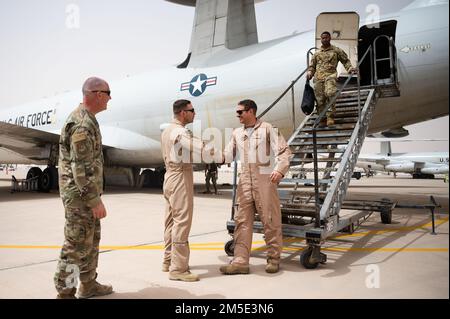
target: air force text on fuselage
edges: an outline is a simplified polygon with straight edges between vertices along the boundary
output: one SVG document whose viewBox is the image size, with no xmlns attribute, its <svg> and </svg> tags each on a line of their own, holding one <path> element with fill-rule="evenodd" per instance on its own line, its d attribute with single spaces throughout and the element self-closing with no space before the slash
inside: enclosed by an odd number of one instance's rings
<svg viewBox="0 0 450 319">
<path fill-rule="evenodd" d="M 22 115 L 18 115 L 16 118 L 2 119 L 1 121 L 11 124 L 14 124 L 19 126 L 30 127 L 38 127 L 52 124 L 54 121 L 56 113 L 56 109 L 50 109 L 39 112 Z"/>
</svg>

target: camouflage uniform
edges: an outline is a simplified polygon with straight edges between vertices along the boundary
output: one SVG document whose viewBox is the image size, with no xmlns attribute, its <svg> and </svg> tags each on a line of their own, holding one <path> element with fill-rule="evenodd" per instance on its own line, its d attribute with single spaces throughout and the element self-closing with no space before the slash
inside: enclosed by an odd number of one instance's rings
<svg viewBox="0 0 450 319">
<path fill-rule="evenodd" d="M 338 62 L 342 63 L 347 71 L 350 72 L 352 65 L 346 53 L 341 49 L 332 45 L 328 49 L 323 47 L 313 55 L 308 71 L 311 71 L 314 76 L 314 88 L 317 101 L 317 112 L 320 114 L 334 96 L 336 94 L 336 90 L 337 68 Z M 333 105 L 328 112 L 327 117 L 332 119 L 335 111 L 335 105 Z"/>
<path fill-rule="evenodd" d="M 78 108 L 70 114 L 62 130 L 60 138 L 59 165 L 59 176 L 60 194 L 65 210 L 65 241 L 60 256 L 54 280 L 57 291 L 61 294 L 74 294 L 76 289 L 69 284 L 75 282 L 73 266 L 77 266 L 80 273 L 80 282 L 85 283 L 94 280 L 97 275 L 96 271 L 98 260 L 100 233 L 100 220 L 93 217 L 92 208 L 98 205 L 103 188 L 103 158 L 101 136 L 98 123 L 94 115 L 86 110 L 82 103 Z"/>
</svg>

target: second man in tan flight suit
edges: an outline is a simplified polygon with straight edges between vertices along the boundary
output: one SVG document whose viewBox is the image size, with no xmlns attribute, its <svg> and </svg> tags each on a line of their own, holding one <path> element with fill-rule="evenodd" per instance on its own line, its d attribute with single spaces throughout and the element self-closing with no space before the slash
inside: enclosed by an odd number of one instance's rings
<svg viewBox="0 0 450 319">
<path fill-rule="evenodd" d="M 254 216 L 257 212 L 263 224 L 266 243 L 268 247 L 266 273 L 278 273 L 282 246 L 282 229 L 280 204 L 277 189 L 278 183 L 288 171 L 291 152 L 284 138 L 275 130 L 271 124 L 258 120 L 256 116 L 257 106 L 253 100 L 245 100 L 238 103 L 236 112 L 240 121 L 244 126 L 234 130 L 231 140 L 224 152 L 224 158 L 227 163 L 232 161 L 239 150 L 242 171 L 237 189 L 237 198 L 238 210 L 235 217 L 234 243 L 235 241 L 234 256 L 231 264 L 220 267 L 220 271 L 224 274 L 249 274 L 249 260 L 252 241 Z"/>
<path fill-rule="evenodd" d="M 165 249 L 162 270 L 169 273 L 169 280 L 198 281 L 199 277 L 189 271 L 189 257 L 190 253 L 188 239 L 193 217 L 193 193 L 194 189 L 193 176 L 193 164 L 195 157 L 201 158 L 203 152 L 207 151 L 205 145 L 200 139 L 193 137 L 192 132 L 184 126 L 193 122 L 195 115 L 194 108 L 189 100 L 176 100 L 173 105 L 174 118 L 170 125 L 163 131 L 161 138 L 162 153 L 166 169 L 163 190 L 166 202 L 165 227 L 164 239 L 165 243 Z"/>
</svg>

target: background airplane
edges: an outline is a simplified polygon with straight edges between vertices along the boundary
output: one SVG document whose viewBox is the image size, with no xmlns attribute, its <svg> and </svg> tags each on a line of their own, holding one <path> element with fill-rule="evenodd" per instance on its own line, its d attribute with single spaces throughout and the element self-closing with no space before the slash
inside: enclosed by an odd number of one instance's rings
<svg viewBox="0 0 450 319">
<path fill-rule="evenodd" d="M 399 173 L 409 173 L 415 178 L 421 178 L 430 179 L 434 178 L 436 174 L 449 174 L 449 152 L 412 152 L 392 153 L 391 139 L 368 139 L 368 142 L 373 141 L 380 142 L 380 153 L 374 154 L 360 154 L 356 166 L 365 170 L 366 171 L 375 171 Z M 417 140 L 403 139 L 394 142 L 417 142 Z M 435 140 L 421 140 L 424 141 L 437 141 Z"/>
<path fill-rule="evenodd" d="M 153 177 L 160 181 L 162 162 L 159 143 L 160 127 L 171 119 L 170 105 L 175 98 L 190 98 L 199 110 L 198 117 L 206 127 L 216 127 L 223 131 L 226 127 L 236 127 L 234 108 L 237 101 L 250 96 L 257 101 L 261 109 L 268 106 L 306 66 L 306 52 L 314 43 L 314 32 L 305 32 L 258 44 L 255 13 L 251 1 L 246 1 L 245 9 L 221 12 L 221 21 L 212 21 L 218 12 L 207 11 L 208 5 L 216 1 L 210 0 L 197 7 L 189 54 L 184 62 L 172 67 L 111 83 L 113 94 L 110 111 L 99 115 L 103 137 L 108 176 L 120 171 L 130 176 L 130 183 L 136 185 L 141 168 L 157 168 L 142 172 L 146 180 Z M 371 132 L 383 131 L 403 134 L 402 126 L 411 124 L 448 114 L 448 39 L 440 35 L 448 33 L 448 1 L 416 1 L 397 13 L 383 15 L 379 28 L 372 30 L 363 24 L 359 35 L 363 37 L 362 46 L 367 45 L 377 34 L 384 33 L 395 38 L 398 49 L 399 71 L 402 96 L 384 100 L 377 105 L 375 117 L 370 128 Z M 50 164 L 49 169 L 43 174 L 54 175 L 46 179 L 54 181 L 58 134 L 64 120 L 80 99 L 79 90 L 0 111 L 0 120 L 7 122 L 0 125 L 0 163 Z M 277 111 L 269 113 L 265 119 L 276 124 L 287 137 L 292 131 L 292 99 L 286 96 L 277 107 Z M 231 30 L 227 28 L 239 19 L 247 22 L 238 29 Z M 299 124 L 303 117 L 298 115 L 295 122 Z M 302 82 L 295 90 L 301 94 Z M 215 6 L 216 10 L 224 10 L 223 6 Z M 236 5 L 236 1 L 230 1 L 230 6 Z M 192 1 L 175 1 L 188 4 Z"/>
</svg>

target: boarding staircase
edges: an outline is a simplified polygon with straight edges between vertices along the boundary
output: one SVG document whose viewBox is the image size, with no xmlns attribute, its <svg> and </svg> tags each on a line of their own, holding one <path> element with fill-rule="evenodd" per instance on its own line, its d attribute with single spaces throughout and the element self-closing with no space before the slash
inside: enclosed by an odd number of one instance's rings
<svg viewBox="0 0 450 319">
<path fill-rule="evenodd" d="M 375 211 L 379 211 L 383 222 L 390 223 L 393 204 L 388 200 L 370 201 L 346 200 L 346 193 L 361 149 L 369 128 L 379 98 L 398 96 L 400 94 L 396 71 L 395 45 L 391 38 L 389 56 L 392 73 L 389 80 L 378 81 L 374 79 L 371 85 L 361 87 L 359 75 L 347 77 L 335 96 L 320 114 L 315 111 L 304 119 L 288 140 L 293 155 L 290 161 L 290 171 L 280 184 L 279 189 L 283 227 L 283 236 L 305 238 L 308 246 L 302 253 L 300 261 L 307 268 L 315 268 L 318 264 L 326 262 L 326 255 L 320 252 L 320 248 L 326 239 L 340 231 L 346 230 L 352 232 L 356 223 Z M 334 125 L 323 127 L 319 124 L 333 104 L 335 104 Z M 358 67 L 366 57 L 370 57 L 372 67 L 377 68 L 378 57 L 374 55 L 370 46 L 358 63 Z M 307 68 L 277 100 L 258 117 L 264 116 L 306 72 Z M 263 224 L 256 218 L 254 225 L 254 232 L 263 233 Z M 234 227 L 233 219 L 226 223 L 231 234 Z M 228 254 L 232 247 L 232 241 L 230 241 L 225 248 Z M 340 210 L 348 210 L 353 212 L 343 215 Z M 234 218 L 235 201 L 233 200 L 232 219 Z M 310 49 L 307 60 L 311 53 Z"/>
</svg>

